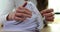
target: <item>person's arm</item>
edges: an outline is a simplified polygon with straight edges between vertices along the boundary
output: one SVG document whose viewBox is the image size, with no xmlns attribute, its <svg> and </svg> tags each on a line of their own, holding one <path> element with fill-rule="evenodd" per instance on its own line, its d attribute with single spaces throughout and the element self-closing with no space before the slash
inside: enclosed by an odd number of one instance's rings
<svg viewBox="0 0 60 32">
<path fill-rule="evenodd" d="M 9 13 L 12 13 L 13 7 L 14 9 L 14 4 L 13 0 L 3 0 L 5 1 L 1 0 L 0 1 L 0 23 L 2 23 L 8 20 L 6 19 Z"/>
</svg>

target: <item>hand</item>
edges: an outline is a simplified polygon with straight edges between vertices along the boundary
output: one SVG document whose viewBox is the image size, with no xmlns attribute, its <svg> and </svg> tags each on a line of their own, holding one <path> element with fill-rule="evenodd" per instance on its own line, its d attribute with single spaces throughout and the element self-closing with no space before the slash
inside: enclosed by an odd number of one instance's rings
<svg viewBox="0 0 60 32">
<path fill-rule="evenodd" d="M 32 12 L 26 8 L 21 6 L 19 7 L 18 7 L 14 13 L 10 13 L 7 17 L 8 20 L 17 20 L 20 21 L 18 20 L 23 21 L 27 18 L 31 18 L 32 14 Z"/>
<path fill-rule="evenodd" d="M 54 21 L 54 14 L 52 13 L 53 11 L 53 9 L 46 9 L 41 11 L 42 16 L 44 16 L 46 21 Z"/>
</svg>

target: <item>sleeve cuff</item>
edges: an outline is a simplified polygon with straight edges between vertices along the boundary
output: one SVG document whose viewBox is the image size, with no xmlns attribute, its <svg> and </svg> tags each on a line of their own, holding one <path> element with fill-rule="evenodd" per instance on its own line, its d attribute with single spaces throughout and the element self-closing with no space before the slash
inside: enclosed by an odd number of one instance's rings
<svg viewBox="0 0 60 32">
<path fill-rule="evenodd" d="M 6 17 L 7 17 L 8 14 L 0 16 L 0 23 L 3 23 L 7 21 Z"/>
</svg>

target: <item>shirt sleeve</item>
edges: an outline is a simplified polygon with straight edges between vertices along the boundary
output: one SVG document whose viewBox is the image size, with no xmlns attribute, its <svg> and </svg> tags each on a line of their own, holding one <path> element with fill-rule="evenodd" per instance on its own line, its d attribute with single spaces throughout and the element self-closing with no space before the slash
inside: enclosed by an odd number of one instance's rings
<svg viewBox="0 0 60 32">
<path fill-rule="evenodd" d="M 12 0 L 0 0 L 0 23 L 2 23 L 6 21 L 7 21 L 6 18 L 9 13 L 11 13 L 14 7 L 14 1 Z"/>
</svg>

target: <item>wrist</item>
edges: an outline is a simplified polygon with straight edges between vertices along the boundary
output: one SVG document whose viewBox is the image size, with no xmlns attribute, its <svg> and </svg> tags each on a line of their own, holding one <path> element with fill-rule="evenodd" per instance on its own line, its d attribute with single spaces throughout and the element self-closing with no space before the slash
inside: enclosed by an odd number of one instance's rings
<svg viewBox="0 0 60 32">
<path fill-rule="evenodd" d="M 7 18 L 6 16 L 7 21 L 13 20 L 12 19 L 12 18 L 10 14 L 8 14 Z"/>
</svg>

